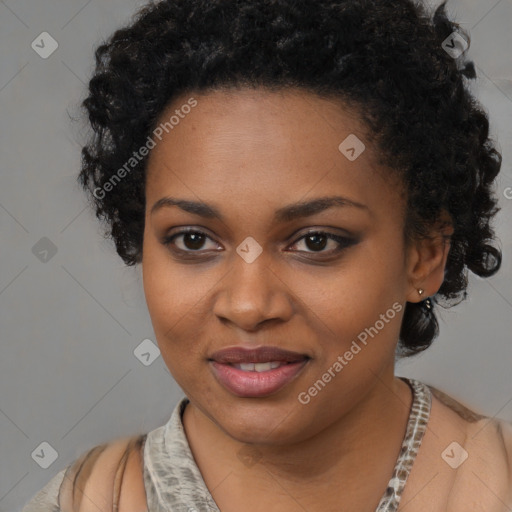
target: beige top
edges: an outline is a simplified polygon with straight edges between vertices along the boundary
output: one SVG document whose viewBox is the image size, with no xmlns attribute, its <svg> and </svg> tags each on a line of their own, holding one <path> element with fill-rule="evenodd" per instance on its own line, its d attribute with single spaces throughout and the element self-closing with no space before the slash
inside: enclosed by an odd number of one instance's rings
<svg viewBox="0 0 512 512">
<path fill-rule="evenodd" d="M 437 390 L 416 380 L 404 379 L 413 389 L 413 399 L 406 433 L 394 469 L 376 512 L 491 512 L 512 512 L 512 424 L 499 420 L 478 415 Z M 95 447 L 59 473 L 27 503 L 22 512 L 175 512 L 220 512 L 204 481 L 192 455 L 184 430 L 182 419 L 188 400 L 185 396 L 176 406 L 167 424 L 145 434 Z M 75 477 L 79 491 L 72 497 L 71 490 Z"/>
</svg>

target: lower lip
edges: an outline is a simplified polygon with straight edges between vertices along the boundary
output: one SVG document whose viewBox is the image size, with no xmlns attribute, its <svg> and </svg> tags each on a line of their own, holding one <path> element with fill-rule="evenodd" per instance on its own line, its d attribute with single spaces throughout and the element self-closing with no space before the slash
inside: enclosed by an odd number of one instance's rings
<svg viewBox="0 0 512 512">
<path fill-rule="evenodd" d="M 270 395 L 278 391 L 295 378 L 304 367 L 308 361 L 307 359 L 294 363 L 290 363 L 277 368 L 262 372 L 240 370 L 228 364 L 219 363 L 215 361 L 211 361 L 213 372 L 222 385 L 228 390 L 239 397 L 261 397 Z"/>
</svg>

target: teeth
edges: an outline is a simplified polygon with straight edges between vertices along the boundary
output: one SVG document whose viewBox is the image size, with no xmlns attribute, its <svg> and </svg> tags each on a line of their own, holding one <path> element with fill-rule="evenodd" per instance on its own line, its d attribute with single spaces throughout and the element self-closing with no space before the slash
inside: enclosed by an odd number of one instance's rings
<svg viewBox="0 0 512 512">
<path fill-rule="evenodd" d="M 238 369 L 245 371 L 249 371 L 264 372 L 273 369 L 277 368 L 282 365 L 287 363 L 277 361 L 272 362 L 260 363 L 249 363 L 233 364 L 232 366 Z"/>
</svg>

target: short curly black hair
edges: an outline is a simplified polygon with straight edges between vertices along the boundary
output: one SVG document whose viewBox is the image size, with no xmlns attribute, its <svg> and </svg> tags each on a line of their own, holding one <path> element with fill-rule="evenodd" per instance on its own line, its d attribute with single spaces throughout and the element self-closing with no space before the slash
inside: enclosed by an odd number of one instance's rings
<svg viewBox="0 0 512 512">
<path fill-rule="evenodd" d="M 501 251 L 492 244 L 496 241 L 490 222 L 499 209 L 492 188 L 501 166 L 501 156 L 490 139 L 488 116 L 470 91 L 466 80 L 477 77 L 473 63 L 465 61 L 464 46 L 457 55 L 446 50 L 460 48 L 451 35 L 455 32 L 469 46 L 470 36 L 446 14 L 445 1 L 430 13 L 423 4 L 410 0 L 209 0 L 164 0 L 143 5 L 129 25 L 118 30 L 95 49 L 96 68 L 89 85 L 89 96 L 82 102 L 93 131 L 82 151 L 82 167 L 78 178 L 94 208 L 98 219 L 108 222 L 106 236 L 114 239 L 118 253 L 128 266 L 142 262 L 145 203 L 146 156 L 132 163 L 132 169 L 114 183 L 112 178 L 147 140 L 170 101 L 185 92 L 204 92 L 233 87 L 297 88 L 320 95 L 332 95 L 356 107 L 379 151 L 381 161 L 398 172 L 407 191 L 406 237 L 425 236 L 447 211 L 453 228 L 444 281 L 432 300 L 448 307 L 466 298 L 467 269 L 484 278 L 493 275 L 501 266 Z M 397 351 L 403 358 L 428 348 L 439 332 L 435 312 L 422 304 L 407 302 Z"/>
</svg>

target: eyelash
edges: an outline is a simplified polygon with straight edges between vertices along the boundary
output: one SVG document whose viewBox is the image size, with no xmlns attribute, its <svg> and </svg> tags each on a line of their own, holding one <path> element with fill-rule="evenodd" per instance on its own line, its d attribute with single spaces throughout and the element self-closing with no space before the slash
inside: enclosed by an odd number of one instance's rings
<svg viewBox="0 0 512 512">
<path fill-rule="evenodd" d="M 319 230 L 317 231 L 310 231 L 299 238 L 291 245 L 295 245 L 300 241 L 309 236 L 316 235 L 321 235 L 335 241 L 339 244 L 338 248 L 330 251 L 297 251 L 299 252 L 309 254 L 321 254 L 334 255 L 351 246 L 357 243 L 356 239 L 333 234 L 332 233 Z M 171 246 L 177 237 L 190 233 L 203 235 L 211 240 L 212 240 L 206 233 L 194 228 L 187 228 L 171 235 L 167 236 L 162 239 L 162 244 L 167 247 Z M 173 248 L 172 251 L 187 255 L 199 253 L 202 251 L 200 250 L 185 250 L 177 248 Z"/>
</svg>

